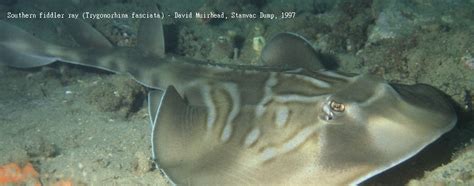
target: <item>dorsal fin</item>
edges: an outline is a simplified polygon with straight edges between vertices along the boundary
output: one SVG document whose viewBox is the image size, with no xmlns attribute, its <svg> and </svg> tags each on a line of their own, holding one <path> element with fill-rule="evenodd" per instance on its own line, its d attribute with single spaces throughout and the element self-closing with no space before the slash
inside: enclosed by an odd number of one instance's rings
<svg viewBox="0 0 474 186">
<path fill-rule="evenodd" d="M 163 28 L 162 23 L 160 18 L 144 18 L 146 19 L 141 19 L 140 24 L 138 31 L 138 43 L 137 47 L 145 53 L 145 55 L 153 55 L 161 57 L 165 57 L 165 48 Z M 156 6 L 152 6 L 151 11 L 155 13 L 160 13 Z"/>
<path fill-rule="evenodd" d="M 64 24 L 69 33 L 71 34 L 74 39 L 81 47 L 102 48 L 113 48 L 113 46 L 110 42 L 109 40 L 93 27 L 89 24 L 80 19 L 68 19 L 62 22 L 64 23 Z"/>
<path fill-rule="evenodd" d="M 292 33 L 280 33 L 273 37 L 263 49 L 261 55 L 262 62 L 266 65 L 275 66 L 280 66 L 294 68 L 303 68 L 309 70 L 319 70 L 325 68 L 319 58 L 318 54 L 307 40 L 300 36 L 296 34 Z"/>
</svg>

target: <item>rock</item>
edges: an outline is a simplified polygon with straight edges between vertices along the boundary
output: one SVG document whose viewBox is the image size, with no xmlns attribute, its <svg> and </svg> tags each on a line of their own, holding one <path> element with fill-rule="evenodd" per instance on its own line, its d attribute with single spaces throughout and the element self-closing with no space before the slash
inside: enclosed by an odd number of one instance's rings
<svg viewBox="0 0 474 186">
<path fill-rule="evenodd" d="M 88 101 L 92 104 L 96 104 L 101 111 L 112 112 L 117 112 L 125 118 L 130 116 L 134 112 L 138 111 L 143 102 L 145 98 L 145 92 L 143 87 L 127 76 L 111 76 L 106 79 L 97 83 L 89 88 Z"/>
</svg>

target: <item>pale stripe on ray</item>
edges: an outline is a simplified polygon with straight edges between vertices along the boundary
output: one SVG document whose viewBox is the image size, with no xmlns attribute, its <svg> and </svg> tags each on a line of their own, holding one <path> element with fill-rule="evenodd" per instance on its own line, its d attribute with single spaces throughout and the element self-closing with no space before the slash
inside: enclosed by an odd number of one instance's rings
<svg viewBox="0 0 474 186">
<path fill-rule="evenodd" d="M 255 110 L 255 114 L 257 118 L 263 115 L 266 109 L 265 104 L 267 104 L 272 98 L 272 87 L 276 85 L 278 82 L 277 77 L 276 79 L 276 74 L 275 72 L 271 72 L 264 86 L 264 92 L 263 96 L 261 100 L 257 105 Z"/>
<path fill-rule="evenodd" d="M 272 146 L 264 148 L 264 149 L 260 155 L 259 160 L 263 162 L 267 161 L 276 157 L 279 155 L 283 155 L 291 151 L 296 149 L 299 146 L 303 144 L 315 133 L 319 126 L 315 125 L 311 125 L 302 129 L 295 135 L 286 141 L 285 143 L 278 147 Z"/>
<path fill-rule="evenodd" d="M 206 84 L 202 84 L 201 91 L 202 96 L 207 109 L 207 114 L 206 127 L 209 132 L 212 128 L 213 128 L 217 118 L 217 114 L 215 105 L 212 99 L 210 86 Z"/>
<path fill-rule="evenodd" d="M 276 127 L 279 128 L 283 128 L 286 124 L 288 121 L 290 113 L 289 108 L 286 106 L 280 106 L 276 108 L 274 119 Z"/>
<path fill-rule="evenodd" d="M 245 138 L 244 145 L 244 147 L 249 147 L 251 146 L 260 138 L 261 134 L 261 130 L 258 128 L 254 128 L 249 132 L 248 132 Z"/>
<path fill-rule="evenodd" d="M 240 109 L 240 97 L 238 88 L 236 84 L 232 83 L 224 83 L 223 86 L 226 91 L 230 96 L 230 102 L 229 102 L 232 106 L 230 113 L 227 115 L 227 119 L 224 127 L 222 132 L 221 139 L 224 142 L 228 141 L 233 131 L 232 124 L 233 120 L 236 118 L 239 113 Z"/>
</svg>

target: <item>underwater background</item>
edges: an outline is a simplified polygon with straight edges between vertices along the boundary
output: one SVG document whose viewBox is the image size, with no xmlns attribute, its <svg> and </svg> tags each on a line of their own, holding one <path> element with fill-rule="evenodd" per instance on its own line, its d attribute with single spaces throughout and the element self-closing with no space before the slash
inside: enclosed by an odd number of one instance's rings
<svg viewBox="0 0 474 186">
<path fill-rule="evenodd" d="M 131 16 L 132 12 L 139 13 L 151 3 L 159 7 L 162 12 L 171 16 L 163 19 L 167 52 L 210 62 L 230 64 L 259 64 L 260 52 L 270 38 L 279 32 L 292 32 L 305 36 L 324 59 L 337 64 L 327 68 L 352 73 L 369 73 L 378 75 L 390 82 L 407 84 L 424 83 L 436 87 L 450 96 L 457 107 L 459 121 L 454 129 L 410 160 L 365 182 L 368 185 L 392 184 L 425 185 L 474 185 L 474 148 L 472 141 L 474 134 L 474 115 L 472 108 L 474 93 L 474 0 L 468 0 L 303 0 L 288 1 L 276 0 L 195 0 L 191 1 L 169 0 L 142 1 L 135 0 L 1 0 L 0 5 L 1 20 L 17 25 L 45 41 L 66 46 L 78 46 L 61 22 L 71 13 L 76 13 L 104 35 L 116 46 L 133 47 L 137 41 L 138 18 L 125 18 L 121 13 Z M 57 183 L 72 183 L 76 185 L 167 185 L 159 171 L 154 170 L 150 158 L 150 131 L 145 101 L 145 88 L 128 77 L 72 65 L 54 64 L 46 67 L 24 70 L 0 66 L 0 166 L 0 180 L 7 177 L 1 171 L 13 167 L 27 184 L 41 183 L 48 186 Z M 235 18 L 226 19 L 186 17 L 190 13 L 224 13 Z M 256 18 L 237 18 L 254 15 Z"/>
</svg>

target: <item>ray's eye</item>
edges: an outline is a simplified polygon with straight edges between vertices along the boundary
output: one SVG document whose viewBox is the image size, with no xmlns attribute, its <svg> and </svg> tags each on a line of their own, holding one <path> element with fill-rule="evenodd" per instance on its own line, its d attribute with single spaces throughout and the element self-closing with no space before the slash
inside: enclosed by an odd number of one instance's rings
<svg viewBox="0 0 474 186">
<path fill-rule="evenodd" d="M 333 101 L 330 101 L 329 105 L 332 111 L 339 112 L 343 112 L 345 110 L 345 106 L 344 104 Z"/>
<path fill-rule="evenodd" d="M 322 119 L 327 121 L 337 119 L 335 118 L 339 115 L 340 117 L 340 113 L 344 112 L 345 108 L 345 105 L 342 103 L 337 102 L 333 100 L 332 100 L 328 102 L 327 102 L 323 105 L 322 112 L 323 110 L 321 117 Z"/>
</svg>

